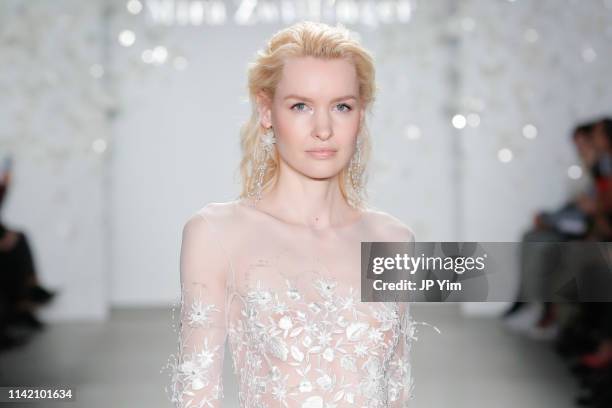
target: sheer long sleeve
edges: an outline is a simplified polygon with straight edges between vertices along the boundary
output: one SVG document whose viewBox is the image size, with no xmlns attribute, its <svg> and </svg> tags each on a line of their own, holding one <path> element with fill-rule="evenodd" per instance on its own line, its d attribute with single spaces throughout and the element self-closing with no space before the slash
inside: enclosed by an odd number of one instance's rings
<svg viewBox="0 0 612 408">
<path fill-rule="evenodd" d="M 229 270 L 229 259 L 218 241 L 208 220 L 201 213 L 197 213 L 188 220 L 183 229 L 180 260 L 181 301 L 178 325 L 178 351 L 175 357 L 171 383 L 171 397 L 175 407 L 185 408 L 220 407 L 223 396 L 222 372 L 226 335 L 226 306 Z"/>
<path fill-rule="evenodd" d="M 414 397 L 414 376 L 412 370 L 411 351 L 413 342 L 417 340 L 417 325 L 426 325 L 431 327 L 439 333 L 439 329 L 426 322 L 418 322 L 413 319 L 410 302 L 398 302 L 398 310 L 400 321 L 399 329 L 397 333 L 397 345 L 390 360 L 389 368 L 390 372 L 388 386 L 388 396 L 389 406 L 395 408 L 408 408 L 412 406 L 412 401 Z M 411 252 L 414 253 L 415 237 L 413 232 L 409 229 L 405 228 L 400 233 L 396 241 L 401 242 L 407 242 L 411 243 Z"/>
<path fill-rule="evenodd" d="M 389 365 L 390 375 L 388 386 L 388 398 L 390 407 L 399 408 L 405 408 L 410 406 L 409 402 L 413 397 L 414 380 L 412 372 L 411 358 L 411 351 L 412 341 L 416 340 L 415 333 L 415 326 L 410 313 L 410 303 L 402 303 L 399 305 L 400 321 L 400 326 L 398 336 L 398 343 L 395 349 Z"/>
</svg>

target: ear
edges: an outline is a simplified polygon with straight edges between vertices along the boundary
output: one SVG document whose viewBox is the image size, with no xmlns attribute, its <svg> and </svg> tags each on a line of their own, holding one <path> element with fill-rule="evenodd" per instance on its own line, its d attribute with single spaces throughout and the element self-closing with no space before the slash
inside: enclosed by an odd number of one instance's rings
<svg viewBox="0 0 612 408">
<path fill-rule="evenodd" d="M 271 100 L 263 91 L 259 91 L 256 96 L 256 100 L 259 117 L 260 123 L 264 128 L 268 128 L 272 126 L 271 115 Z"/>
</svg>

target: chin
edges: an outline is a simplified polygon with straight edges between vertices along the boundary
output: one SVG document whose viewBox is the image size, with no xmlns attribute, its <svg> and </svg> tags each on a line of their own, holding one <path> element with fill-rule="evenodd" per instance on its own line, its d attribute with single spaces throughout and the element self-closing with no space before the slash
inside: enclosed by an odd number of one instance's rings
<svg viewBox="0 0 612 408">
<path fill-rule="evenodd" d="M 332 178 L 336 176 L 342 171 L 342 167 L 330 164 L 325 166 L 308 166 L 303 173 L 307 176 L 313 179 L 327 179 Z"/>
</svg>

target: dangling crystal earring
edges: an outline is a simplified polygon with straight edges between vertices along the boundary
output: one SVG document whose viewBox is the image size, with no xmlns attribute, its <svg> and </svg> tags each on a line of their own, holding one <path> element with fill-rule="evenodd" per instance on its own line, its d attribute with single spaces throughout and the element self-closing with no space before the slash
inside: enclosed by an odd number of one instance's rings
<svg viewBox="0 0 612 408">
<path fill-rule="evenodd" d="M 357 139 L 355 152 L 353 156 L 350 161 L 348 171 L 349 181 L 353 191 L 353 195 L 352 200 L 354 205 L 358 204 L 361 201 L 363 192 L 363 182 L 362 177 L 363 169 L 361 163 L 362 145 L 363 141 L 362 137 L 358 137 Z"/>
<path fill-rule="evenodd" d="M 265 175 L 270 157 L 273 150 L 273 147 L 277 140 L 272 128 L 271 126 L 262 137 L 259 145 L 255 153 L 255 168 L 257 172 L 255 188 L 249 192 L 249 197 L 253 198 L 257 201 L 261 200 L 261 196 L 263 185 L 263 179 Z"/>
</svg>

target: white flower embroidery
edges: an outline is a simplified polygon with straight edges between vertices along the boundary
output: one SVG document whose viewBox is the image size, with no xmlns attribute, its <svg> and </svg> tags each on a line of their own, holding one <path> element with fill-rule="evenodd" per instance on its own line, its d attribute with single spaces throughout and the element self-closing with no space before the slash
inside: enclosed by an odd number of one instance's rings
<svg viewBox="0 0 612 408">
<path fill-rule="evenodd" d="M 332 297 L 337 284 L 334 282 L 330 280 L 326 279 L 319 279 L 315 281 L 315 287 L 319 293 L 323 298 L 327 299 Z"/>
<path fill-rule="evenodd" d="M 327 331 L 323 330 L 321 330 L 317 336 L 317 340 L 318 340 L 320 346 L 326 346 L 330 344 L 331 340 L 331 335 L 332 334 Z"/>
<path fill-rule="evenodd" d="M 192 304 L 190 312 L 188 318 L 188 324 L 191 326 L 204 326 L 210 322 L 210 318 L 211 312 L 220 311 L 212 304 L 207 304 L 199 300 L 195 300 Z"/>
<path fill-rule="evenodd" d="M 204 344 L 201 350 L 194 355 L 199 364 L 203 368 L 207 368 L 211 366 L 214 360 L 214 356 L 219 352 L 220 345 L 215 345 L 213 349 L 209 349 L 208 338 L 204 338 Z"/>
<path fill-rule="evenodd" d="M 348 370 L 352 372 L 356 372 L 356 367 L 355 358 L 352 356 L 347 354 L 342 356 L 340 361 L 341 363 L 341 367 Z"/>
<path fill-rule="evenodd" d="M 383 333 L 379 330 L 376 328 L 372 328 L 369 330 L 369 334 L 368 336 L 370 341 L 374 342 L 375 343 L 381 342 L 383 338 Z"/>
<path fill-rule="evenodd" d="M 416 340 L 415 322 L 394 303 L 363 304 L 358 300 L 359 293 L 350 287 L 340 296 L 337 282 L 327 278 L 311 279 L 314 291 L 300 292 L 288 279 L 285 286 L 278 291 L 272 286 L 264 288 L 261 282 L 247 290 L 243 305 L 236 318 L 228 323 L 228 333 L 235 372 L 239 376 L 240 386 L 239 400 L 241 406 L 252 408 L 268 408 L 265 397 L 275 399 L 278 406 L 300 406 L 304 408 L 331 408 L 350 404 L 365 408 L 383 408 L 391 401 L 400 401 L 403 406 L 414 386 L 408 356 L 412 340 Z M 172 400 L 180 407 L 211 407 L 223 395 L 218 361 L 223 343 L 211 343 L 211 337 L 204 335 L 198 349 L 182 356 L 173 373 L 174 394 Z M 214 320 L 220 311 L 216 306 L 194 299 L 185 320 L 191 329 L 214 327 Z M 195 401 L 195 392 L 209 390 L 203 400 Z M 345 377 L 341 370 L 352 374 Z M 296 380 L 290 373 L 299 374 Z"/>
<path fill-rule="evenodd" d="M 195 390 L 199 390 L 203 388 L 207 383 L 206 373 L 204 369 L 198 365 L 195 361 L 185 361 L 180 367 L 181 373 L 186 383 L 190 383 L 191 389 Z"/>
</svg>

